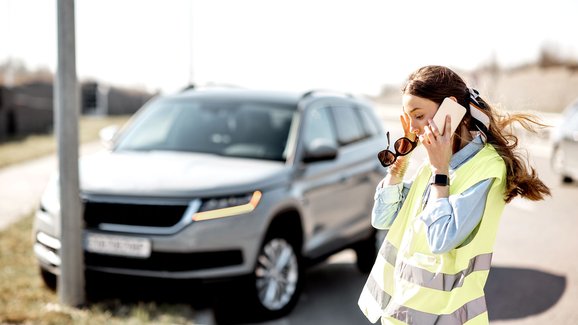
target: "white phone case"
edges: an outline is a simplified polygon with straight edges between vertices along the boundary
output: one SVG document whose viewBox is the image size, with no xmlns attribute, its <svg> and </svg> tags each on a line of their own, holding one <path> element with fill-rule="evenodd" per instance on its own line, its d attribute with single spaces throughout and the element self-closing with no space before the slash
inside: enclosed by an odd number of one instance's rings
<svg viewBox="0 0 578 325">
<path fill-rule="evenodd" d="M 444 134 L 445 130 L 445 121 L 446 115 L 450 115 L 451 119 L 451 134 L 453 135 L 457 127 L 466 113 L 466 109 L 461 105 L 448 97 L 444 99 L 433 119 L 433 121 L 442 135 Z"/>
</svg>

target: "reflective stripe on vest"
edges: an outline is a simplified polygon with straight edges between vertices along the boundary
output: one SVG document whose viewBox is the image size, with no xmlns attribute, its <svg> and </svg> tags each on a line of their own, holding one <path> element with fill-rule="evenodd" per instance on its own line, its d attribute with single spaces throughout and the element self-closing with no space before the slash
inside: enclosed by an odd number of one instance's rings
<svg viewBox="0 0 578 325">
<path fill-rule="evenodd" d="M 391 296 L 384 291 L 378 284 L 375 279 L 375 278 L 370 276 L 367 281 L 366 286 L 369 292 L 368 292 L 381 309 L 381 310 L 385 310 L 391 298 Z"/>
<path fill-rule="evenodd" d="M 462 285 L 465 277 L 475 271 L 490 270 L 491 265 L 492 253 L 488 253 L 479 255 L 471 259 L 467 268 L 455 274 L 436 273 L 405 263 L 402 260 L 400 269 L 402 270 L 400 274 L 401 278 L 407 281 L 421 286 L 444 291 L 449 291 Z M 394 267 L 397 255 L 397 249 L 392 244 L 385 240 L 379 251 L 379 255 L 383 257 L 386 261 Z"/>
<path fill-rule="evenodd" d="M 392 265 L 395 265 L 395 263 L 397 256 L 397 248 L 394 246 L 386 239 L 381 246 L 381 247 L 378 254 L 383 257 L 386 261 Z"/>
<path fill-rule="evenodd" d="M 438 315 L 424 312 L 398 305 L 390 305 L 385 312 L 388 316 L 409 324 L 425 324 L 448 325 L 461 325 L 487 311 L 485 298 L 482 296 L 467 303 L 450 314 L 444 314 Z"/>
</svg>

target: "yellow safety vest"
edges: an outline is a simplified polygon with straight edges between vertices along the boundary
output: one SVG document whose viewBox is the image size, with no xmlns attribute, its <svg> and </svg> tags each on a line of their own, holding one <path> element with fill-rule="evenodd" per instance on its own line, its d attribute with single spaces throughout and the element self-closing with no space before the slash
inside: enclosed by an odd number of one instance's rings
<svg viewBox="0 0 578 325">
<path fill-rule="evenodd" d="M 492 253 L 501 214 L 505 205 L 504 197 L 506 178 L 506 168 L 503 160 L 491 145 L 487 144 L 476 155 L 450 174 L 450 195 L 459 194 L 481 181 L 490 178 L 495 178 L 488 194 L 483 215 L 479 225 L 462 245 L 446 253 L 440 254 L 432 253 L 427 241 L 426 226 L 417 217 L 422 210 L 422 198 L 431 177 L 431 171 L 427 163 L 421 168 L 405 200 L 382 245 L 371 272 L 358 301 L 359 306 L 368 319 L 374 324 L 381 316 L 382 324 L 448 324 L 489 324 L 484 293 L 484 287 L 489 273 Z"/>
</svg>

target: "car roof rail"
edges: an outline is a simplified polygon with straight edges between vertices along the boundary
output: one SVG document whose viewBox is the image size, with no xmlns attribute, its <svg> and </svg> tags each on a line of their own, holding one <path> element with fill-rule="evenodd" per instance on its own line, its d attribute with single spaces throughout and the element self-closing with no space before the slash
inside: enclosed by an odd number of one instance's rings
<svg viewBox="0 0 578 325">
<path fill-rule="evenodd" d="M 181 92 L 192 90 L 195 90 L 198 86 L 194 84 L 190 84 L 186 85 L 183 89 L 182 87 Z"/>
<path fill-rule="evenodd" d="M 184 87 L 181 91 L 182 92 L 194 90 L 199 90 L 213 88 L 222 88 L 239 89 L 243 89 L 243 87 L 236 85 L 223 83 L 210 82 L 200 85 L 191 83 Z"/>
<path fill-rule="evenodd" d="M 317 94 L 329 94 L 334 96 L 338 96 L 350 98 L 354 98 L 354 96 L 348 93 L 330 90 L 320 89 L 315 89 L 305 92 L 301 97 L 301 99 L 305 99 L 305 98 L 313 96 Z"/>
</svg>

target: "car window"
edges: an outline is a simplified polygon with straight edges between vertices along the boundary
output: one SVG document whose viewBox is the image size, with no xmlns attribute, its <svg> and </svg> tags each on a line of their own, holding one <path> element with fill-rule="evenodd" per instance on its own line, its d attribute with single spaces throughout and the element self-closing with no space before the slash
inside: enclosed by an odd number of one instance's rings
<svg viewBox="0 0 578 325">
<path fill-rule="evenodd" d="M 151 106 L 127 132 L 126 136 L 120 139 L 117 150 L 167 150 L 195 152 L 240 157 L 285 161 L 285 148 L 287 144 L 288 132 L 296 110 L 295 105 L 241 100 L 222 100 L 180 99 L 160 101 Z"/>
<path fill-rule="evenodd" d="M 130 143 L 123 142 L 122 145 L 126 147 L 137 148 L 145 148 L 160 144 L 164 142 L 170 132 L 173 121 L 177 118 L 178 110 L 170 108 L 162 110 L 160 109 L 154 109 L 154 104 L 153 102 L 151 109 L 146 109 L 143 113 L 137 117 L 144 117 L 136 120 L 133 124 L 133 129 L 140 130 L 146 130 L 146 132 L 130 132 Z M 154 125 L 148 122 L 146 121 L 154 121 Z M 142 125 L 144 120 L 144 125 Z"/>
<path fill-rule="evenodd" d="M 361 107 L 357 109 L 359 114 L 361 118 L 361 122 L 365 131 L 367 135 L 371 136 L 375 135 L 379 133 L 379 129 L 374 118 L 373 119 L 369 112 L 367 108 Z"/>
<path fill-rule="evenodd" d="M 340 104 L 330 107 L 333 114 L 336 124 L 337 137 L 340 144 L 345 145 L 356 141 L 365 137 L 365 133 L 362 127 L 359 115 L 355 112 L 356 108 L 352 106 Z"/>
<path fill-rule="evenodd" d="M 320 103 L 312 107 L 307 111 L 304 129 L 304 143 L 310 143 L 315 140 L 319 139 L 323 139 L 327 141 L 331 144 L 337 146 L 337 142 L 333 128 L 331 115 L 328 107 Z"/>
</svg>

